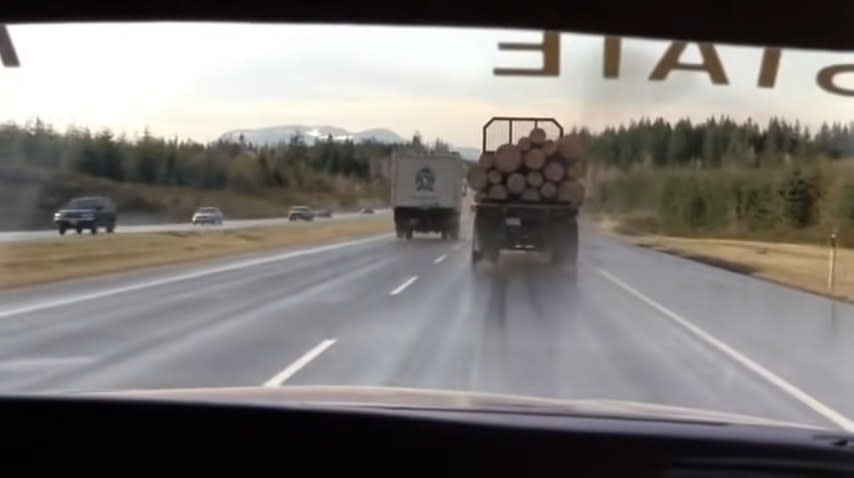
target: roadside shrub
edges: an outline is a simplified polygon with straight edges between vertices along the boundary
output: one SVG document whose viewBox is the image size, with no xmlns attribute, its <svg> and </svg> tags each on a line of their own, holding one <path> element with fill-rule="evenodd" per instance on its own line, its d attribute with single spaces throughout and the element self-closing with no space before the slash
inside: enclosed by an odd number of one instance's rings
<svg viewBox="0 0 854 478">
<path fill-rule="evenodd" d="M 778 221 L 779 200 L 771 180 L 766 177 L 755 177 L 751 178 L 735 177 L 733 181 L 732 191 L 733 207 L 733 218 L 736 226 L 752 232 L 775 227 Z"/>
<path fill-rule="evenodd" d="M 817 202 L 820 196 L 820 192 L 815 178 L 804 177 L 799 169 L 794 169 L 788 176 L 778 192 L 783 199 L 783 216 L 790 226 L 799 230 L 815 223 L 817 215 Z"/>
<path fill-rule="evenodd" d="M 692 167 L 666 167 L 642 171 L 622 172 L 612 170 L 598 176 L 591 195 L 589 209 L 620 221 L 640 217 L 651 218 L 645 221 L 632 221 L 632 230 L 637 233 L 649 232 L 694 237 L 724 237 L 766 240 L 824 243 L 834 228 L 838 228 L 840 243 L 854 245 L 854 165 L 845 161 L 824 159 L 797 162 L 771 167 L 750 167 L 733 165 L 712 169 L 699 169 Z"/>
<path fill-rule="evenodd" d="M 728 205 L 727 191 L 721 188 L 716 178 L 702 178 L 692 175 L 677 175 L 668 176 L 664 181 L 659 204 L 659 214 L 667 231 L 677 234 L 689 232 L 697 232 L 701 230 L 713 230 L 725 227 L 727 223 Z"/>
</svg>

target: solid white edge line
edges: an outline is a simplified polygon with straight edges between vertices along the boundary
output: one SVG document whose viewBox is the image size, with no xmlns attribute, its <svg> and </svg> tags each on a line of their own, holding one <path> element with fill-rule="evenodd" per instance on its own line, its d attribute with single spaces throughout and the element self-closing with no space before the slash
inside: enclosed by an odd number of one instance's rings
<svg viewBox="0 0 854 478">
<path fill-rule="evenodd" d="M 624 282 L 602 268 L 597 268 L 597 272 L 610 281 L 642 301 L 688 331 L 748 369 L 755 373 L 846 431 L 854 432 L 854 422 L 811 396 L 759 364 L 703 330 L 684 318 L 666 308 Z"/>
<path fill-rule="evenodd" d="M 202 277 L 219 273 L 226 272 L 318 253 L 367 243 L 391 237 L 391 234 L 383 234 L 363 239 L 298 250 L 275 255 L 258 258 L 173 276 L 141 282 L 126 286 L 108 289 L 86 294 L 82 294 L 52 301 L 44 301 L 26 306 L 5 310 L 0 309 L 0 318 L 53 308 L 138 290 Z"/>
<path fill-rule="evenodd" d="M 436 264 L 440 263 L 443 261 L 447 258 L 447 255 L 444 254 L 438 257 L 433 261 L 435 265 Z"/>
<path fill-rule="evenodd" d="M 337 339 L 327 339 L 320 343 L 262 385 L 266 387 L 278 387 L 330 347 L 336 343 Z"/>
<path fill-rule="evenodd" d="M 412 276 L 407 280 L 395 289 L 390 292 L 389 294 L 393 296 L 398 294 L 401 292 L 418 279 L 418 276 Z"/>
</svg>

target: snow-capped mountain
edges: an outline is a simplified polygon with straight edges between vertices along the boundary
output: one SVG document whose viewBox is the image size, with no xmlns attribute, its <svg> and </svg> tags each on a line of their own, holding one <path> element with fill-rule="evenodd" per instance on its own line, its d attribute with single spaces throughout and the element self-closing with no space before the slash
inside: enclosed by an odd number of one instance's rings
<svg viewBox="0 0 854 478">
<path fill-rule="evenodd" d="M 408 140 L 395 132 L 384 128 L 373 128 L 358 132 L 350 132 L 341 127 L 331 126 L 284 125 L 252 129 L 241 129 L 229 131 L 221 135 L 220 139 L 227 141 L 238 141 L 242 134 L 245 142 L 260 145 L 274 145 L 288 142 L 293 137 L 299 135 L 309 144 L 319 141 L 323 141 L 331 135 L 334 141 L 341 141 L 350 140 L 358 142 L 373 140 L 385 143 L 403 143 Z M 463 158 L 471 160 L 477 159 L 480 153 L 480 149 L 468 147 L 457 147 L 451 146 L 451 151 L 458 151 Z"/>
<path fill-rule="evenodd" d="M 479 158 L 481 152 L 480 148 L 468 147 L 457 147 L 451 146 L 450 149 L 459 153 L 463 158 L 468 160 L 475 161 Z"/>
<path fill-rule="evenodd" d="M 374 140 L 386 143 L 401 143 L 407 140 L 391 130 L 380 128 L 375 128 L 359 132 L 351 132 L 339 127 L 329 126 L 284 125 L 252 129 L 243 129 L 229 131 L 220 136 L 222 140 L 237 141 L 242 133 L 245 142 L 261 145 L 272 145 L 287 142 L 293 137 L 299 135 L 303 137 L 307 143 L 324 140 L 331 135 L 335 141 L 344 141 L 349 139 L 358 142 L 370 140 Z"/>
</svg>

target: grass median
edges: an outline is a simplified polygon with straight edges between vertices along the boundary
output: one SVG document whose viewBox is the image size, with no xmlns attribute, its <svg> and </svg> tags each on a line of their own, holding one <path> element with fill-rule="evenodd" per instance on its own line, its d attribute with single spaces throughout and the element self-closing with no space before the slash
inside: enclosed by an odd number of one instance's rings
<svg viewBox="0 0 854 478">
<path fill-rule="evenodd" d="M 166 265 L 227 256 L 242 253 L 279 249 L 288 247 L 329 243 L 393 231 L 393 220 L 389 215 L 349 221 L 302 223 L 271 227 L 225 230 L 213 228 L 178 232 L 84 235 L 63 237 L 48 241 L 0 243 L 0 288 L 5 289 L 95 275 L 119 272 L 145 267 Z"/>
<path fill-rule="evenodd" d="M 836 259 L 836 271 L 834 289 L 830 292 L 828 285 L 829 247 L 825 246 L 730 239 L 690 238 L 622 232 L 614 220 L 603 220 L 598 223 L 601 230 L 611 236 L 632 244 L 679 256 L 739 273 L 753 276 L 791 287 L 843 300 L 854 301 L 854 249 L 838 249 Z"/>
</svg>

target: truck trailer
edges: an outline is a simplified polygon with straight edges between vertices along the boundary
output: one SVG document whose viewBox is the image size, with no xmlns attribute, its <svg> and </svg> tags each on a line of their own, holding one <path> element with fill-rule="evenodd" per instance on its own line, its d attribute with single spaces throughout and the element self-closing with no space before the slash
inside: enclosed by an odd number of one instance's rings
<svg viewBox="0 0 854 478">
<path fill-rule="evenodd" d="M 399 153 L 395 152 L 392 157 L 392 174 L 391 203 L 393 210 L 396 233 L 398 238 L 412 239 L 414 233 L 439 233 L 443 239 L 457 240 L 459 236 L 462 201 L 463 160 L 459 155 L 428 153 Z"/>
</svg>

